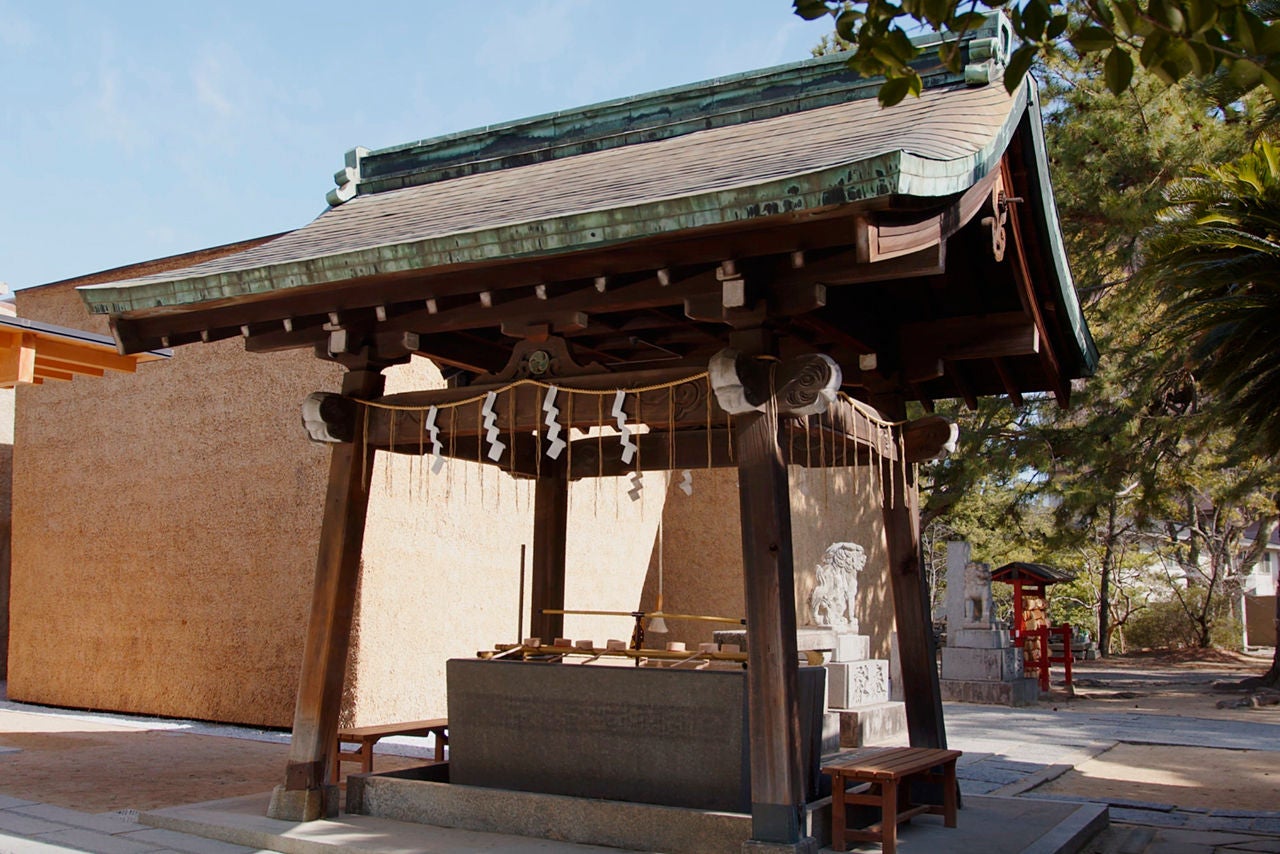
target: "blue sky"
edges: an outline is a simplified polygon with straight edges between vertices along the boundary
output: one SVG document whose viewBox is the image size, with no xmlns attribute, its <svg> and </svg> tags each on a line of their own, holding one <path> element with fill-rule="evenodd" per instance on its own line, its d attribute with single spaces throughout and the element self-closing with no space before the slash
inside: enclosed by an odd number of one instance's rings
<svg viewBox="0 0 1280 854">
<path fill-rule="evenodd" d="M 427 0 L 367 3 L 283 2 L 23 2 L 0 0 L 0 153 L 5 170 L 0 208 L 0 280 L 18 288 L 299 227 L 320 213 L 345 151 L 358 145 L 378 148 L 488 124 L 805 58 L 827 26 L 794 17 L 789 0 L 491 0 L 486 3 Z"/>
</svg>

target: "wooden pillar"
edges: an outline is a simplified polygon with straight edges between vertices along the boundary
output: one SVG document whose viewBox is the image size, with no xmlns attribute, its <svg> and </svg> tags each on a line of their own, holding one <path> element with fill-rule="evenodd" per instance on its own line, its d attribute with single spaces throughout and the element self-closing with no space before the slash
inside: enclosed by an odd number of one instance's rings
<svg viewBox="0 0 1280 854">
<path fill-rule="evenodd" d="M 770 351 L 764 330 L 745 330 L 734 334 L 735 347 L 743 347 L 750 356 L 731 348 L 718 352 L 709 363 L 710 382 L 720 408 L 736 417 L 734 439 L 738 470 L 746 610 L 748 667 L 747 676 L 751 784 L 752 836 L 743 851 L 817 852 L 817 841 L 802 834 L 801 816 L 804 803 L 805 768 L 799 714 L 796 618 L 790 501 L 787 471 L 779 439 L 779 414 L 806 416 L 826 411 L 840 386 L 839 366 L 825 355 L 813 354 L 782 361 L 755 357 Z"/>
<path fill-rule="evenodd" d="M 336 736 L 346 668 L 366 517 L 372 461 L 364 461 L 363 418 L 356 418 L 352 441 L 333 445 L 308 629 L 305 644 L 285 783 L 274 790 L 268 814 L 273 818 L 296 821 L 309 821 L 338 813 L 337 786 L 328 785 L 326 768 Z M 343 377 L 343 396 L 374 398 L 382 393 L 384 379 L 379 369 L 351 370 Z"/>
<path fill-rule="evenodd" d="M 913 465 L 901 466 L 890 459 L 881 462 L 881 481 L 883 496 L 883 513 L 902 673 L 909 740 L 913 747 L 946 748 L 946 741 L 928 588 L 921 566 L 918 489 Z"/>
<path fill-rule="evenodd" d="M 565 605 L 565 568 L 568 519 L 568 502 L 569 480 L 565 456 L 554 462 L 544 460 L 541 473 L 535 484 L 531 593 L 531 634 L 550 644 L 554 638 L 563 636 L 563 614 L 543 614 L 543 609 L 563 609 Z"/>
<path fill-rule="evenodd" d="M 798 698 L 796 619 L 788 477 L 778 439 L 779 424 L 776 400 L 771 398 L 762 410 L 736 416 L 736 453 L 738 462 L 746 613 L 748 665 L 747 677 L 751 776 L 752 842 L 794 846 L 802 844 L 803 771 Z"/>
</svg>

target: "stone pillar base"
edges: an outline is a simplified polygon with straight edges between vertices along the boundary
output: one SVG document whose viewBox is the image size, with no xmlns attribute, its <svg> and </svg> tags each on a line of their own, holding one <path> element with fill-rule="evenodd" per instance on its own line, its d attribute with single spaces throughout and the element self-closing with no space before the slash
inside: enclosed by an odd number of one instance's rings
<svg viewBox="0 0 1280 854">
<path fill-rule="evenodd" d="M 839 748 L 850 748 L 893 743 L 905 743 L 907 728 L 904 702 L 888 702 L 868 704 L 855 709 L 832 709 L 839 717 Z"/>
<path fill-rule="evenodd" d="M 273 790 L 267 813 L 268 818 L 289 821 L 303 822 L 335 817 L 339 814 L 339 788 L 333 785 L 325 785 L 317 789 L 304 789 L 292 790 L 278 784 Z"/>
<path fill-rule="evenodd" d="M 1034 678 L 1026 677 L 1003 682 L 941 679 L 939 683 L 942 700 L 952 702 L 1015 706 L 1025 706 L 1037 704 L 1040 696 L 1038 681 Z"/>
<path fill-rule="evenodd" d="M 818 854 L 819 846 L 818 841 L 811 837 L 805 837 L 794 843 L 788 843 L 766 842 L 754 840 L 748 840 L 743 843 L 742 850 L 743 854 Z"/>
</svg>

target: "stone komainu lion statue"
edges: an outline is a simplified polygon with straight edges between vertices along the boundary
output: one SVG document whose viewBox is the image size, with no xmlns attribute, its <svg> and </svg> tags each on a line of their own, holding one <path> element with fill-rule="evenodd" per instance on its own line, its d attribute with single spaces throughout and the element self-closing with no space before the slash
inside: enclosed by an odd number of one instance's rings
<svg viewBox="0 0 1280 854">
<path fill-rule="evenodd" d="M 993 620 L 991 568 L 989 564 L 974 562 L 968 562 L 965 567 L 963 579 L 963 621 L 965 626 L 989 627 Z"/>
<path fill-rule="evenodd" d="M 853 542 L 839 542 L 829 546 L 816 568 L 817 585 L 810 596 L 810 610 L 813 623 L 820 626 L 826 625 L 839 629 L 852 629 L 856 631 L 857 624 L 855 607 L 858 583 L 857 574 L 865 567 L 866 557 L 863 547 Z"/>
</svg>

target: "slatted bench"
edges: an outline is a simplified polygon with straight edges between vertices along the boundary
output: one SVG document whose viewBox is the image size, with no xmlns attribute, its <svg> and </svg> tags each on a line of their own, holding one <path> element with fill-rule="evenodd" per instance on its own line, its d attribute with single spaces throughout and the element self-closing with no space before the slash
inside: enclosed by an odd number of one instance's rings
<svg viewBox="0 0 1280 854">
<path fill-rule="evenodd" d="M 340 766 L 342 762 L 360 761 L 362 773 L 373 773 L 373 747 L 380 739 L 393 736 L 422 736 L 435 735 L 435 762 L 443 761 L 445 757 L 445 747 L 448 742 L 448 718 L 434 719 L 359 727 L 339 728 L 334 746 L 334 759 L 330 764 L 330 782 L 336 784 L 339 778 Z M 351 751 L 343 751 L 343 744 L 359 744 L 358 749 Z"/>
<path fill-rule="evenodd" d="M 898 824 L 909 821 L 913 816 L 926 813 L 943 815 L 945 827 L 956 827 L 957 793 L 955 764 L 962 751 L 922 748 L 899 747 L 895 748 L 872 748 L 844 755 L 821 769 L 832 778 L 832 848 L 837 851 L 845 851 L 849 841 L 872 841 L 881 843 L 883 854 L 895 854 Z M 943 805 L 915 805 L 911 804 L 910 785 L 914 781 L 941 783 L 943 795 Z M 848 805 L 868 805 L 880 808 L 880 820 L 862 828 L 849 829 L 846 810 Z"/>
</svg>

